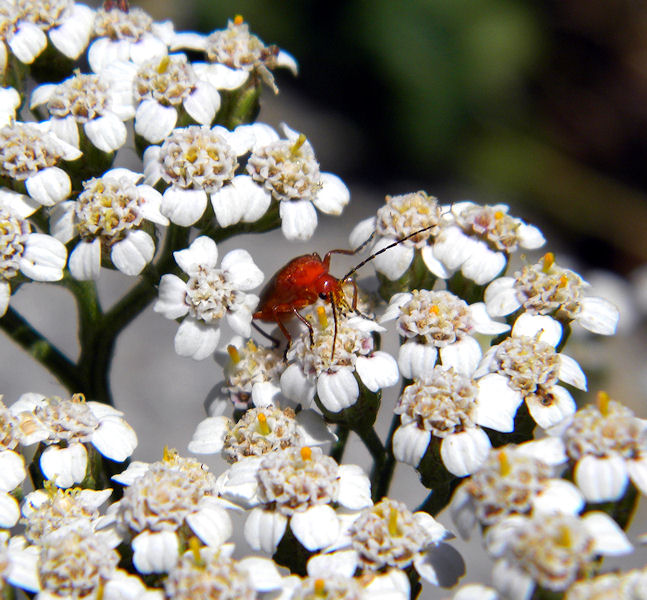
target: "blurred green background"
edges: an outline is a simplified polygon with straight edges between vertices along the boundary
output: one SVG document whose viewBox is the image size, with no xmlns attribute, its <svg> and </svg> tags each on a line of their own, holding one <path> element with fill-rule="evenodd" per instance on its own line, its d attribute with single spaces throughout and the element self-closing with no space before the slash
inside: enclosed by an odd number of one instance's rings
<svg viewBox="0 0 647 600">
<path fill-rule="evenodd" d="M 445 202 L 463 199 L 465 190 L 477 201 L 511 203 L 514 213 L 554 229 L 584 263 L 625 274 L 647 259 L 645 232 L 647 218 L 647 3 L 632 0 L 559 0 L 540 2 L 516 0 L 344 0 L 340 1 L 246 0 L 142 0 L 139 4 L 158 20 L 172 18 L 177 29 L 207 32 L 225 26 L 228 18 L 240 13 L 259 37 L 294 54 L 302 70 L 296 79 L 286 72 L 277 75 L 282 94 L 294 95 L 324 114 L 336 113 L 342 120 L 342 148 L 335 164 L 322 164 L 323 170 L 333 170 L 350 184 L 363 181 L 386 194 L 425 189 Z"/>
</svg>

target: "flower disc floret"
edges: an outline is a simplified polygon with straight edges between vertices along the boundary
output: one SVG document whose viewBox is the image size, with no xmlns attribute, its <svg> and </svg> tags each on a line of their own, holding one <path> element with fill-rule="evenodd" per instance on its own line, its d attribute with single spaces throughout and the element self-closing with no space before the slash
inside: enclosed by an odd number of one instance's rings
<svg viewBox="0 0 647 600">
<path fill-rule="evenodd" d="M 5 450 L 14 450 L 17 446 L 19 442 L 19 419 L 11 413 L 9 409 L 5 406 L 0 397 L 0 451 Z"/>
<path fill-rule="evenodd" d="M 35 175 L 43 169 L 54 166 L 63 155 L 55 143 L 36 127 L 26 123 L 14 123 L 0 129 L 0 175 L 21 181 Z"/>
<path fill-rule="evenodd" d="M 223 137 L 207 127 L 199 126 L 192 126 L 175 130 L 163 143 L 160 150 L 161 176 L 168 184 L 185 189 L 203 190 L 208 193 L 213 193 L 217 191 L 233 178 L 237 165 L 237 157 L 234 151 Z"/>
<path fill-rule="evenodd" d="M 394 196 L 387 195 L 385 205 L 378 210 L 375 226 L 375 231 L 378 236 L 388 238 L 399 239 L 424 228 L 431 228 L 407 240 L 404 244 L 420 248 L 426 245 L 429 239 L 435 236 L 439 232 L 443 214 L 442 208 L 435 197 L 431 196 L 422 191 Z"/>
<path fill-rule="evenodd" d="M 147 61 L 140 65 L 134 81 L 134 94 L 137 104 L 147 99 L 152 99 L 165 106 L 178 106 L 188 97 L 195 88 L 197 79 L 192 67 L 187 61 L 184 55 L 161 56 Z"/>
<path fill-rule="evenodd" d="M 186 285 L 186 301 L 189 308 L 189 314 L 193 317 L 208 323 L 213 323 L 218 321 L 231 309 L 242 302 L 244 295 L 233 287 L 221 269 L 209 269 L 201 266 L 190 277 Z"/>
<path fill-rule="evenodd" d="M 283 410 L 273 406 L 269 406 L 263 409 L 255 408 L 248 409 L 241 418 L 225 435 L 222 455 L 230 464 L 249 456 L 261 456 L 277 450 L 293 447 L 301 447 L 305 441 L 296 421 L 294 410 L 287 408 Z"/>
<path fill-rule="evenodd" d="M 33 412 L 35 418 L 46 426 L 50 432 L 49 439 L 53 441 L 63 440 L 69 442 L 73 441 L 82 443 L 91 441 L 92 435 L 99 425 L 99 421 L 90 408 L 81 394 L 72 395 L 71 400 L 54 397 L 44 398 L 42 402 L 35 406 Z"/>
<path fill-rule="evenodd" d="M 434 437 L 443 438 L 476 426 L 475 417 L 478 388 L 477 384 L 470 378 L 440 366 L 436 366 L 425 381 L 416 381 L 405 388 L 394 411 L 397 414 L 405 415 L 409 419 L 416 422 L 419 428 L 430 431 Z"/>
<path fill-rule="evenodd" d="M 225 378 L 226 384 L 225 389 L 241 403 L 250 399 L 255 384 L 277 381 L 281 374 L 285 369 L 285 362 L 280 352 L 276 349 L 257 345 L 250 339 L 242 349 L 234 348 L 230 350 L 231 359 L 225 367 Z"/>
<path fill-rule="evenodd" d="M 453 212 L 456 222 L 468 235 L 475 235 L 488 242 L 497 250 L 510 254 L 516 251 L 520 243 L 520 229 L 522 225 L 522 221 L 507 214 L 508 207 L 504 205 L 489 206 L 485 205 L 467 204 L 462 210 Z"/>
<path fill-rule="evenodd" d="M 268 454 L 260 463 L 257 473 L 259 488 L 259 497 L 263 503 L 275 505 L 277 511 L 288 517 L 297 512 L 302 512 L 315 505 L 332 503 L 338 493 L 338 465 L 332 458 L 323 454 L 320 448 L 292 448 Z"/>
<path fill-rule="evenodd" d="M 362 600 L 367 597 L 367 590 L 364 589 L 358 580 L 352 577 L 347 577 L 337 574 L 330 574 L 324 578 L 310 577 L 300 580 L 297 586 L 292 592 L 290 596 L 290 600 Z"/>
<path fill-rule="evenodd" d="M 366 569 L 376 571 L 386 567 L 392 567 L 404 569 L 410 566 L 428 544 L 429 533 L 416 521 L 414 516 L 404 503 L 389 498 L 385 498 L 377 504 L 364 510 L 351 526 L 350 533 L 353 549 L 358 553 L 361 566 Z"/>
<path fill-rule="evenodd" d="M 322 186 L 320 168 L 311 145 L 302 134 L 297 140 L 278 140 L 257 149 L 250 156 L 247 163 L 247 170 L 253 179 L 258 182 L 279 201 L 302 200 L 309 200 L 314 201 L 318 192 Z"/>
<path fill-rule="evenodd" d="M 141 210 L 142 198 L 135 184 L 124 179 L 120 180 L 113 179 L 93 178 L 83 183 L 84 190 L 79 196 L 74 206 L 76 220 L 81 238 L 92 240 L 99 237 L 109 246 L 123 239 L 127 231 L 140 226 L 144 218 Z"/>
<path fill-rule="evenodd" d="M 119 554 L 107 544 L 105 539 L 96 535 L 69 530 L 63 535 L 51 535 L 41 542 L 41 551 L 38 565 L 39 577 L 42 590 L 54 597 L 79 599 L 92 597 L 112 578 L 120 559 Z"/>
<path fill-rule="evenodd" d="M 136 42 L 142 39 L 144 35 L 152 30 L 153 20 L 146 12 L 139 8 L 133 7 L 127 12 L 116 9 L 108 10 L 101 9 L 97 11 L 94 24 L 94 35 L 97 37 L 107 37 L 114 41 L 125 40 Z"/>
<path fill-rule="evenodd" d="M 52 116 L 61 119 L 71 115 L 78 123 L 86 123 L 101 116 L 108 108 L 109 100 L 108 96 L 109 92 L 108 87 L 97 74 L 77 74 L 57 86 L 56 92 L 47 103 L 47 109 Z"/>
<path fill-rule="evenodd" d="M 41 0 L 18 0 L 16 4 L 21 20 L 27 21 L 33 23 L 45 31 L 62 23 L 63 14 L 74 4 L 73 0 L 49 0 L 45 2 Z"/>
<path fill-rule="evenodd" d="M 14 277 L 19 272 L 20 260 L 25 251 L 25 248 L 31 229 L 28 221 L 18 218 L 2 207 L 0 205 L 0 278 L 7 280 Z"/>
</svg>

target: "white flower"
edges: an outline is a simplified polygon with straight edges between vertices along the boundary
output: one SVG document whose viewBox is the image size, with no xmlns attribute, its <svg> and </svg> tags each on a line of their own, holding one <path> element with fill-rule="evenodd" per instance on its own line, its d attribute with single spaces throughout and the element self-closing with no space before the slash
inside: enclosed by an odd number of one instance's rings
<svg viewBox="0 0 647 600">
<path fill-rule="evenodd" d="M 575 582 L 567 591 L 564 596 L 564 600 L 589 600 L 598 598 L 608 600 L 621 600 L 630 599 L 643 600 L 647 586 L 647 569 L 643 568 L 617 573 L 607 573 L 585 580 Z"/>
<path fill-rule="evenodd" d="M 592 404 L 580 409 L 566 421 L 550 430 L 550 434 L 558 437 L 569 459 L 574 462 L 574 481 L 582 491 L 587 501 L 593 503 L 618 501 L 626 492 L 630 480 L 643 495 L 647 495 L 647 422 L 634 416 L 632 411 L 618 402 L 610 400 L 607 394 L 599 393 L 597 405 Z"/>
<path fill-rule="evenodd" d="M 236 144 L 232 133 L 222 127 L 191 126 L 174 130 L 161 146 L 149 146 L 144 153 L 144 169 L 147 184 L 154 185 L 162 178 L 169 186 L 163 194 L 161 212 L 174 223 L 184 226 L 195 224 L 203 215 L 210 199 L 219 224 L 224 227 L 240 220 L 253 222 L 265 213 L 270 203 L 270 195 L 258 189 L 248 176 L 235 176 L 239 155 L 245 153 L 245 149 Z M 243 209 L 235 204 L 242 203 Z"/>
<path fill-rule="evenodd" d="M 508 325 L 494 321 L 488 316 L 483 303 L 469 305 L 457 296 L 447 291 L 431 291 L 424 289 L 400 293 L 394 295 L 379 322 L 384 322 L 397 318 L 397 332 L 407 340 L 400 348 L 398 362 L 402 375 L 410 379 L 424 377 L 433 367 L 439 354 L 443 368 L 453 368 L 456 372 L 470 376 L 476 368 L 482 356 L 480 344 L 472 335 L 477 333 L 493 335 L 509 331 Z"/>
<path fill-rule="evenodd" d="M 147 13 L 138 7 L 132 7 L 127 13 L 115 8 L 109 10 L 99 9 L 94 20 L 94 26 L 93 35 L 97 38 L 90 45 L 88 52 L 88 60 L 93 71 L 98 74 L 103 68 L 116 61 L 131 61 L 138 64 L 155 57 L 160 57 L 166 54 L 174 35 L 172 22 L 155 23 Z"/>
<path fill-rule="evenodd" d="M 38 393 L 25 393 L 9 408 L 12 414 L 30 423 L 32 429 L 39 433 L 32 442 L 40 441 L 47 446 L 40 456 L 40 467 L 45 477 L 62 489 L 84 481 L 88 465 L 88 457 L 85 444 L 90 444 L 103 456 L 117 462 L 123 462 L 131 455 L 137 445 L 137 438 L 135 432 L 123 418 L 123 413 L 105 404 L 92 401 L 86 402 L 82 394 L 76 394 L 69 400 L 54 397 L 48 398 Z"/>
<path fill-rule="evenodd" d="M 550 514 L 540 513 L 530 517 L 517 515 L 506 518 L 488 530 L 486 544 L 490 553 L 498 558 L 493 570 L 494 585 L 503 596 L 512 600 L 525 600 L 531 596 L 537 586 L 553 592 L 564 592 L 580 575 L 593 569 L 599 555 L 610 556 L 622 555 L 631 552 L 632 547 L 624 533 L 609 516 L 601 512 L 590 512 L 580 517 L 557 513 Z"/>
<path fill-rule="evenodd" d="M 135 132 L 149 142 L 156 144 L 161 142 L 173 131 L 181 115 L 186 114 L 197 123 L 209 126 L 213 121 L 220 106 L 220 96 L 217 89 L 203 77 L 198 76 L 184 54 L 172 54 L 150 59 L 140 64 L 120 61 L 111 63 L 101 72 L 117 94 L 130 104 L 135 117 Z"/>
<path fill-rule="evenodd" d="M 33 91 L 30 104 L 31 110 L 44 104 L 51 118 L 47 122 L 49 129 L 60 139 L 77 148 L 82 146 L 81 133 L 79 129 L 81 125 L 85 135 L 95 147 L 104 152 L 111 153 L 122 147 L 126 143 L 127 131 L 124 121 L 132 116 L 130 107 L 122 104 L 108 80 L 99 75 L 77 73 L 58 84 L 45 84 L 38 87 Z"/>
<path fill-rule="evenodd" d="M 421 577 L 432 584 L 451 588 L 464 573 L 465 567 L 461 555 L 444 541 L 453 535 L 425 511 L 411 513 L 403 503 L 386 497 L 378 503 L 365 509 L 353 519 L 344 535 L 333 548 L 333 552 L 311 558 L 310 562 L 316 561 L 318 569 L 329 569 L 343 557 L 344 569 L 351 573 L 358 569 L 361 575 L 393 569 L 405 570 L 413 566 Z"/>
<path fill-rule="evenodd" d="M 16 204 L 20 210 L 22 201 L 18 195 L 0 189 L 0 318 L 4 315 L 8 308 L 11 295 L 11 285 L 10 280 L 21 274 L 35 281 L 57 281 L 63 278 L 63 271 L 67 258 L 67 250 L 61 242 L 46 234 L 32 232 L 30 223 L 19 216 L 19 212 L 13 209 L 11 204 L 12 196 L 16 197 Z M 29 213 L 32 208 L 25 207 Z"/>
<path fill-rule="evenodd" d="M 555 350 L 562 336 L 562 326 L 551 317 L 524 313 L 516 321 L 512 330 L 512 335 L 486 352 L 475 374 L 480 379 L 479 384 L 481 392 L 479 397 L 482 409 L 492 415 L 499 414 L 499 418 L 513 418 L 521 400 L 525 401 L 528 411 L 537 424 L 545 429 L 558 423 L 575 412 L 575 403 L 570 393 L 558 381 L 564 382 L 586 391 L 586 377 L 576 361 L 568 356 Z M 518 401 L 501 402 L 502 394 L 507 398 L 512 390 Z"/>
<path fill-rule="evenodd" d="M 15 112 L 21 102 L 20 94 L 13 87 L 8 87 L 4 88 L 0 88 L 0 127 L 3 127 L 9 124 L 15 120 Z"/>
<path fill-rule="evenodd" d="M 216 497 L 216 479 L 206 466 L 193 459 L 183 458 L 176 453 L 165 450 L 163 460 L 149 465 L 142 463 L 132 463 L 127 470 L 112 478 L 127 486 L 121 500 L 109 508 L 109 515 L 132 536 L 133 564 L 140 573 L 153 573 L 168 572 L 177 562 L 180 546 L 186 543 L 191 534 L 197 535 L 204 544 L 217 548 L 224 544 L 233 532 L 232 523 L 226 509 L 231 506 Z"/>
<path fill-rule="evenodd" d="M 488 312 L 493 316 L 501 316 L 510 314 L 521 308 L 527 313 L 535 315 L 549 315 L 565 324 L 575 322 L 591 332 L 603 335 L 611 335 L 615 332 L 619 317 L 619 312 L 616 306 L 602 298 L 584 295 L 584 291 L 589 285 L 575 272 L 560 267 L 556 264 L 552 253 L 547 253 L 537 264 L 524 266 L 514 277 L 501 277 L 491 283 L 485 291 L 485 300 Z"/>
<path fill-rule="evenodd" d="M 155 240 L 144 228 L 147 221 L 160 225 L 168 225 L 168 220 L 160 213 L 161 195 L 153 187 L 137 182 L 144 176 L 123 168 L 108 170 L 101 178 L 94 178 L 83 183 L 84 188 L 75 201 L 66 201 L 55 206 L 51 213 L 50 224 L 52 233 L 58 240 L 67 243 L 78 235 L 80 239 L 69 257 L 69 268 L 72 276 L 79 280 L 98 279 L 102 261 L 108 256 L 115 267 L 124 274 L 132 276 L 138 275 L 153 258 L 155 251 Z"/>
<path fill-rule="evenodd" d="M 57 50 L 70 59 L 77 59 L 88 45 L 94 19 L 94 11 L 89 7 L 70 0 L 55 0 L 45 3 L 39 0 L 9 0 L 2 3 L 0 10 L 0 29 L 2 37 L 0 41 L 0 73 L 5 71 L 8 60 L 8 50 L 23 63 L 30 64 L 40 55 L 47 45 L 47 35 Z"/>
<path fill-rule="evenodd" d="M 222 416 L 210 417 L 200 422 L 188 446 L 190 452 L 202 454 L 220 453 L 230 464 L 249 456 L 260 456 L 282 448 L 320 445 L 336 439 L 319 415 L 310 410 L 302 410 L 297 414 L 290 408 L 282 410 L 277 407 L 270 405 L 263 408 L 253 408 L 246 410 L 242 417 L 235 423 L 229 418 Z"/>
<path fill-rule="evenodd" d="M 484 285 L 496 277 L 507 264 L 507 258 L 519 248 L 534 249 L 541 247 L 546 241 L 537 228 L 507 214 L 508 206 L 502 204 L 490 206 L 483 206 L 467 201 L 452 204 L 451 211 L 453 222 L 445 226 L 435 239 L 433 254 L 452 275 L 458 268 L 464 276 L 479 285 Z"/>
<path fill-rule="evenodd" d="M 399 378 L 397 364 L 394 358 L 386 352 L 374 350 L 373 331 L 384 331 L 377 323 L 360 317 L 347 317 L 341 314 L 337 315 L 337 323 L 335 328 L 330 304 L 323 305 L 319 300 L 315 310 L 318 326 L 312 326 L 312 345 L 309 331 L 305 331 L 293 341 L 287 353 L 287 358 L 291 363 L 281 376 L 281 386 L 284 396 L 296 402 L 311 402 L 315 395 L 323 408 L 332 413 L 337 413 L 355 404 L 360 396 L 359 379 L 365 388 L 374 393 L 383 388 L 395 385 Z"/>
<path fill-rule="evenodd" d="M 277 94 L 278 90 L 270 71 L 278 67 L 289 68 L 296 76 L 298 68 L 295 59 L 288 53 L 279 49 L 275 46 L 267 46 L 256 36 L 249 32 L 249 27 L 240 16 L 236 16 L 233 21 L 229 21 L 226 29 L 217 30 L 206 36 L 193 33 L 180 33 L 175 36 L 173 47 L 200 50 L 206 53 L 208 63 L 194 63 L 195 68 L 218 89 L 231 90 L 239 88 L 254 74 L 259 74 L 263 81 Z"/>
<path fill-rule="evenodd" d="M 320 569 L 315 557 L 308 562 L 308 577 L 303 578 L 293 575 L 283 579 L 283 593 L 279 600 L 295 600 L 309 598 L 352 598 L 358 600 L 408 600 L 410 596 L 410 584 L 404 571 L 393 569 L 382 574 L 376 574 L 366 577 L 352 577 L 341 560 L 339 565 L 335 564 L 333 568 L 326 568 Z"/>
<path fill-rule="evenodd" d="M 258 297 L 245 292 L 260 285 L 264 274 L 259 270 L 246 250 L 239 249 L 231 251 L 223 257 L 220 268 L 216 268 L 218 253 L 216 242 L 205 236 L 199 236 L 187 249 L 173 253 L 180 268 L 189 276 L 188 282 L 172 274 L 165 274 L 160 281 L 159 298 L 152 309 L 170 319 L 184 318 L 175 337 L 175 350 L 179 355 L 201 360 L 212 354 L 217 347 L 220 336 L 220 321 L 224 318 L 235 333 L 249 338 L 251 332 L 252 311 L 258 301 Z"/>
<path fill-rule="evenodd" d="M 283 129 L 286 139 L 280 139 L 277 133 L 267 126 L 258 124 L 246 130 L 248 148 L 251 152 L 246 169 L 255 183 L 279 203 L 279 211 L 282 223 L 282 230 L 285 237 L 291 240 L 307 240 L 314 234 L 318 221 L 315 208 L 327 214 L 339 215 L 350 200 L 350 192 L 341 179 L 330 173 L 321 173 L 312 147 L 304 135 L 292 130 L 284 124 Z"/>
<path fill-rule="evenodd" d="M 247 518 L 244 530 L 246 540 L 252 548 L 273 554 L 289 526 L 296 539 L 309 551 L 321 549 L 333 543 L 342 531 L 342 518 L 331 505 L 336 504 L 350 511 L 356 511 L 371 505 L 369 480 L 361 468 L 355 465 L 339 465 L 331 458 L 323 454 L 320 448 L 304 447 L 273 451 L 261 457 L 245 458 L 233 464 L 219 479 L 219 492 L 226 498 L 252 509 Z"/>
<path fill-rule="evenodd" d="M 75 160 L 81 156 L 81 151 L 46 130 L 47 124 L 17 122 L 0 128 L 0 177 L 7 177 L 19 182 L 23 182 L 30 199 L 40 205 L 51 206 L 67 198 L 71 192 L 71 181 L 67 172 L 55 165 L 62 159 L 67 161 Z M 18 195 L 18 199 L 22 198 L 22 203 L 30 203 L 29 197 Z"/>
</svg>

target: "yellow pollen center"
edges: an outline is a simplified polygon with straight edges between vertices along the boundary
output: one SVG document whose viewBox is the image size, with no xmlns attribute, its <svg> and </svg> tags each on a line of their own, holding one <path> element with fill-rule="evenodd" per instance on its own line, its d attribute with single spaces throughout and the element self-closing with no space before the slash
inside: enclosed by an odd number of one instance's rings
<svg viewBox="0 0 647 600">
<path fill-rule="evenodd" d="M 557 544 L 563 547 L 568 548 L 572 546 L 573 541 L 570 528 L 566 526 L 559 527 L 559 535 L 555 540 Z"/>
<path fill-rule="evenodd" d="M 293 155 L 297 154 L 299 150 L 303 145 L 306 141 L 306 137 L 304 133 L 300 133 L 297 139 L 290 149 L 291 154 Z"/>
<path fill-rule="evenodd" d="M 511 472 L 511 466 L 506 452 L 502 450 L 498 453 L 497 457 L 499 464 L 499 470 L 502 477 L 508 476 Z"/>
<path fill-rule="evenodd" d="M 188 541 L 188 545 L 193 557 L 194 564 L 197 566 L 204 566 L 204 562 L 200 554 L 201 544 L 199 540 L 196 536 L 192 536 Z"/>
<path fill-rule="evenodd" d="M 605 416 L 609 414 L 610 397 L 608 393 L 603 391 L 599 391 L 597 397 L 597 403 L 598 409 L 603 416 Z"/>
<path fill-rule="evenodd" d="M 235 15 L 234 20 L 234 25 L 239 26 L 243 24 L 244 22 L 242 15 Z"/>
<path fill-rule="evenodd" d="M 311 460 L 312 455 L 312 451 L 310 447 L 305 446 L 300 449 L 300 453 L 303 460 L 306 461 Z"/>
<path fill-rule="evenodd" d="M 259 432 L 263 435 L 266 436 L 272 432 L 267 422 L 267 419 L 264 413 L 260 412 L 257 416 L 257 419 L 259 428 Z"/>
<path fill-rule="evenodd" d="M 550 270 L 553 265 L 555 261 L 555 257 L 553 253 L 551 252 L 547 252 L 542 258 L 543 265 L 542 270 L 546 273 Z"/>
<path fill-rule="evenodd" d="M 162 73 L 166 72 L 167 69 L 170 62 L 170 59 L 168 55 L 167 55 L 162 58 L 158 64 L 157 69 L 156 69 L 158 74 L 162 74 Z"/>
<path fill-rule="evenodd" d="M 396 536 L 399 534 L 398 521 L 398 512 L 395 508 L 391 508 L 389 513 L 388 522 L 388 531 L 391 536 Z"/>
<path fill-rule="evenodd" d="M 440 312 L 440 308 L 436 305 L 431 305 L 429 309 L 429 312 L 437 316 Z"/>
<path fill-rule="evenodd" d="M 568 283 L 568 278 L 566 274 L 562 274 L 560 277 L 559 282 L 559 284 L 558 284 L 560 288 L 564 288 L 567 287 Z"/>
<path fill-rule="evenodd" d="M 237 347 L 233 345 L 228 345 L 227 347 L 227 351 L 233 363 L 236 364 L 240 362 L 241 358 L 240 353 Z"/>
<path fill-rule="evenodd" d="M 171 463 L 174 462 L 178 454 L 177 450 L 173 449 L 169 449 L 168 446 L 164 446 L 163 453 L 163 461 L 167 463 Z"/>
<path fill-rule="evenodd" d="M 328 325 L 328 322 L 326 312 L 324 307 L 322 306 L 318 306 L 316 310 L 318 320 L 320 325 L 322 329 L 326 329 Z"/>
<path fill-rule="evenodd" d="M 315 596 L 318 596 L 325 597 L 326 595 L 325 581 L 322 579 L 316 579 L 314 583 L 314 592 Z"/>
<path fill-rule="evenodd" d="M 494 217 L 496 220 L 500 220 L 504 218 L 505 214 L 505 213 L 501 211 L 497 211 L 494 213 Z"/>
<path fill-rule="evenodd" d="M 78 393 L 73 395 L 71 399 L 73 401 L 71 402 L 81 403 L 85 403 L 86 399 L 83 393 Z"/>
</svg>

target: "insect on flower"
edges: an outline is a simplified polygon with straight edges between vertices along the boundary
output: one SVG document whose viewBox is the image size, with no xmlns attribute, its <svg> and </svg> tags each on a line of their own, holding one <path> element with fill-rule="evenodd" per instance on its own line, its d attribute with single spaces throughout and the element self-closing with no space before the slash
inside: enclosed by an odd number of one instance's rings
<svg viewBox="0 0 647 600">
<path fill-rule="evenodd" d="M 287 341 L 284 357 L 290 347 L 292 337 L 283 323 L 295 315 L 309 330 L 311 344 L 313 344 L 313 329 L 311 324 L 298 310 L 313 304 L 320 298 L 331 303 L 333 311 L 334 327 L 331 361 L 334 357 L 337 334 L 337 312 L 349 310 L 361 315 L 357 308 L 358 288 L 353 277 L 356 271 L 382 253 L 434 227 L 434 225 L 418 230 L 386 246 L 360 262 L 340 279 L 329 274 L 330 261 L 333 254 L 354 255 L 361 251 L 373 238 L 374 233 L 355 250 L 341 249 L 334 249 L 327 252 L 322 260 L 318 253 L 305 254 L 292 259 L 273 276 L 263 289 L 260 296 L 259 309 L 253 315 L 253 319 L 270 323 L 276 323 Z M 346 297 L 342 286 L 347 282 L 353 285 L 353 297 L 350 305 Z M 263 335 L 278 345 L 278 341 L 253 323 L 254 327 Z"/>
</svg>

